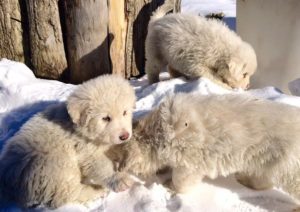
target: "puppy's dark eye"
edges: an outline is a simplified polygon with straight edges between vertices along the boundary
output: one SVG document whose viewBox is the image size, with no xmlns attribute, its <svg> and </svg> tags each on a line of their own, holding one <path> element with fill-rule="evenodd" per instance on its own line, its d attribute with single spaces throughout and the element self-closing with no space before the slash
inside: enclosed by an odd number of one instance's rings
<svg viewBox="0 0 300 212">
<path fill-rule="evenodd" d="M 104 117 L 101 119 L 107 122 L 110 122 L 111 120 L 112 119 L 108 116 Z"/>
<path fill-rule="evenodd" d="M 127 115 L 127 111 L 124 111 L 123 114 L 123 116 L 126 116 Z"/>
<path fill-rule="evenodd" d="M 248 75 L 248 73 L 244 73 L 243 76 L 243 78 L 246 78 Z"/>
<path fill-rule="evenodd" d="M 185 127 L 188 127 L 188 123 L 186 121 L 185 123 Z"/>
</svg>

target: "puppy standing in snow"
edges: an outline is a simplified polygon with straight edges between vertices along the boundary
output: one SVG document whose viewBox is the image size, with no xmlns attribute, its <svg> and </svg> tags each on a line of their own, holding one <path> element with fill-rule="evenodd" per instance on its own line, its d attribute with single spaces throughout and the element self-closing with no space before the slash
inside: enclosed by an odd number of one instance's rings
<svg viewBox="0 0 300 212">
<path fill-rule="evenodd" d="M 170 5 L 167 3 L 155 11 L 150 21 L 145 46 L 146 61 L 145 68 L 150 83 L 155 83 L 159 81 L 159 74 L 164 67 L 168 65 L 169 71 L 172 77 L 184 76 L 189 79 L 195 79 L 203 76 L 227 88 L 239 88 L 246 89 L 249 85 L 250 77 L 256 71 L 257 65 L 256 54 L 252 47 L 232 31 L 219 20 L 211 19 L 208 20 L 202 17 L 183 14 L 172 14 L 164 16 L 166 12 L 170 10 Z"/>
<path fill-rule="evenodd" d="M 132 141 L 120 146 L 119 152 L 124 151 L 124 155 L 119 155 L 118 160 L 124 161 L 122 167 L 126 170 L 138 175 L 146 176 L 154 173 L 158 170 L 167 167 L 172 167 L 172 181 L 176 189 L 181 192 L 193 186 L 196 181 L 200 181 L 205 176 L 212 178 L 238 173 L 238 180 L 249 187 L 256 189 L 265 189 L 274 185 L 280 187 L 300 201 L 300 109 L 295 107 L 266 100 L 259 100 L 251 97 L 235 95 L 211 96 L 197 96 L 189 94 L 178 94 L 172 98 L 168 98 L 155 110 L 139 121 L 134 129 Z"/>
<path fill-rule="evenodd" d="M 84 203 L 103 196 L 104 191 L 100 187 L 107 187 L 117 191 L 125 189 L 133 183 L 130 177 L 124 173 L 115 171 L 112 163 L 105 155 L 105 151 L 114 144 L 123 143 L 131 137 L 132 131 L 132 112 L 135 102 L 135 95 L 133 89 L 126 80 L 114 75 L 104 75 L 86 82 L 81 85 L 71 94 L 66 103 L 55 105 L 36 115 L 27 122 L 15 136 L 8 140 L 0 157 L 0 190 L 4 196 L 9 197 L 23 207 L 31 207 L 42 204 L 51 208 L 55 208 L 67 203 Z"/>
</svg>

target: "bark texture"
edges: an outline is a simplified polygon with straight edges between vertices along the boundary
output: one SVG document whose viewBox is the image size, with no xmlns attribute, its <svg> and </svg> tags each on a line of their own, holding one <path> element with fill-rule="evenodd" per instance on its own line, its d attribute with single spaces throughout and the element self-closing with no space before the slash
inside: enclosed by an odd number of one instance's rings
<svg viewBox="0 0 300 212">
<path fill-rule="evenodd" d="M 66 28 L 67 48 L 68 62 L 70 69 L 70 77 L 72 83 L 79 83 L 105 73 L 111 73 L 111 68 L 109 54 L 109 45 L 114 36 L 108 33 L 108 8 L 107 1 L 101 0 L 65 0 L 65 14 Z"/>
<path fill-rule="evenodd" d="M 125 77 L 125 60 L 126 50 L 125 46 L 126 42 L 126 33 L 128 23 L 127 20 L 125 12 L 125 2 L 123 1 L 118 1 L 110 0 L 108 6 L 109 18 L 108 31 L 109 29 L 110 41 L 111 45 L 110 48 L 110 52 L 111 66 L 112 72 L 121 75 Z"/>
<path fill-rule="evenodd" d="M 26 0 L 27 9 L 29 25 L 30 43 L 31 60 L 35 74 L 36 76 L 44 78 L 56 79 L 60 78 L 67 67 L 67 63 L 65 54 L 63 41 L 57 0 Z"/>
<path fill-rule="evenodd" d="M 6 58 L 19 61 L 24 62 L 23 35 L 21 14 L 20 5 L 18 0 L 1 0 L 0 3 L 0 58 Z"/>
<path fill-rule="evenodd" d="M 26 63 L 34 72 L 37 77 L 62 80 L 73 83 L 79 83 L 103 74 L 110 73 L 118 74 L 126 78 L 134 76 L 140 76 L 144 74 L 145 56 L 145 41 L 147 33 L 148 24 L 153 11 L 155 10 L 166 1 L 172 2 L 176 12 L 180 11 L 180 4 L 181 0 L 150 0 L 0 0 L 0 57 L 4 57 Z"/>
</svg>

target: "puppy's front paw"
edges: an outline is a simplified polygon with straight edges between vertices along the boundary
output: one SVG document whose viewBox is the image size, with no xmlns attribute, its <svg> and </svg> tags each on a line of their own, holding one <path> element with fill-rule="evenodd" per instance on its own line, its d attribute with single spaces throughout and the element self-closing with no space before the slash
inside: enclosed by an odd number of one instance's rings
<svg viewBox="0 0 300 212">
<path fill-rule="evenodd" d="M 132 186 L 135 182 L 130 176 L 130 175 L 123 173 L 118 173 L 114 178 L 111 183 L 111 187 L 113 191 L 118 192 L 120 192 L 126 190 Z"/>
</svg>

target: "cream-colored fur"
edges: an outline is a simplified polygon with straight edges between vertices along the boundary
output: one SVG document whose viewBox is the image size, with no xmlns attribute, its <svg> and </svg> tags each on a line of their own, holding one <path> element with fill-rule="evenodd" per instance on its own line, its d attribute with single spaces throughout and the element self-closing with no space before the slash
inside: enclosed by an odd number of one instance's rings
<svg viewBox="0 0 300 212">
<path fill-rule="evenodd" d="M 198 96 L 190 94 L 178 94 L 173 97 L 169 97 L 156 109 L 137 123 L 131 141 L 123 145 L 120 145 L 121 151 L 125 151 L 124 158 L 121 157 L 117 160 L 124 160 L 122 167 L 126 170 L 142 176 L 153 174 L 159 169 L 170 166 L 173 170 L 172 180 L 175 187 L 179 192 L 184 191 L 206 176 L 212 178 L 237 173 L 240 180 L 249 186 L 259 189 L 267 188 L 274 185 L 280 187 L 300 201 L 300 109 L 295 107 L 266 100 L 260 100 L 252 97 L 233 94 L 226 95 Z"/>
<path fill-rule="evenodd" d="M 81 85 L 71 94 L 66 103 L 55 105 L 36 115 L 27 122 L 16 135 L 8 141 L 0 157 L 0 190 L 6 196 L 14 200 L 23 207 L 33 207 L 40 204 L 55 208 L 66 203 L 85 203 L 99 197 L 105 193 L 101 186 L 117 191 L 125 189 L 133 183 L 131 179 L 127 174 L 120 172 L 115 172 L 112 162 L 105 156 L 105 152 L 111 145 L 126 142 L 132 135 L 132 112 L 135 102 L 135 95 L 133 89 L 125 79 L 115 75 L 104 75 L 86 82 Z"/>
<path fill-rule="evenodd" d="M 184 76 L 189 79 L 195 79 L 202 76 L 210 79 L 227 88 L 239 88 L 246 89 L 249 85 L 250 78 L 256 70 L 257 66 L 256 54 L 253 48 L 247 43 L 243 41 L 239 36 L 220 21 L 215 19 L 206 19 L 202 17 L 184 14 L 169 14 L 164 16 L 169 7 L 163 6 L 155 12 L 149 24 L 145 47 L 146 60 L 145 69 L 150 83 L 155 83 L 159 81 L 159 74 L 164 67 L 168 65 L 169 71 L 172 77 L 177 77 Z"/>
</svg>

